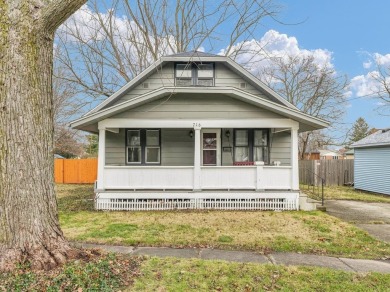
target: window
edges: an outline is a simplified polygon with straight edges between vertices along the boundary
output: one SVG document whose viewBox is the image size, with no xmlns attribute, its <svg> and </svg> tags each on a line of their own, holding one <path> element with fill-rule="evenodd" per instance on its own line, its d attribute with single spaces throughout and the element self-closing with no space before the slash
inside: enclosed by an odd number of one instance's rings
<svg viewBox="0 0 390 292">
<path fill-rule="evenodd" d="M 234 162 L 243 162 L 260 161 L 264 161 L 265 164 L 269 164 L 269 146 L 268 148 L 269 133 L 268 129 L 236 129 L 234 132 Z"/>
<path fill-rule="evenodd" d="M 217 165 L 217 133 L 203 133 L 203 161 L 203 165 Z"/>
<path fill-rule="evenodd" d="M 176 73 L 175 71 L 176 77 L 176 86 L 191 86 L 192 84 L 192 68 L 191 64 L 176 64 Z"/>
<path fill-rule="evenodd" d="M 126 132 L 126 160 L 127 164 L 160 164 L 160 129 L 128 129 Z"/>
<path fill-rule="evenodd" d="M 214 86 L 214 63 L 177 63 L 175 66 L 175 82 L 176 86 Z"/>
<path fill-rule="evenodd" d="M 248 130 L 236 130 L 235 132 L 234 151 L 234 161 L 237 162 L 245 162 L 249 161 L 249 147 Z"/>
<path fill-rule="evenodd" d="M 146 136 L 145 157 L 145 162 L 148 163 L 160 163 L 160 131 L 158 130 L 146 130 Z"/>
<path fill-rule="evenodd" d="M 140 130 L 128 130 L 127 133 L 127 162 L 130 163 L 141 163 L 141 145 Z"/>
<path fill-rule="evenodd" d="M 268 141 L 268 130 L 254 130 L 253 149 L 253 161 L 264 161 L 267 165 L 269 160 Z"/>
</svg>

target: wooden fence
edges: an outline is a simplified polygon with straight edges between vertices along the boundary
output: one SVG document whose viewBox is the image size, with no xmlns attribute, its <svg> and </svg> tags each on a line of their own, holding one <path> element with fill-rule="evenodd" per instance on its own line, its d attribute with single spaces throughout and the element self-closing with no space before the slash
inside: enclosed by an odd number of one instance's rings
<svg viewBox="0 0 390 292">
<path fill-rule="evenodd" d="M 350 184 L 354 182 L 354 160 L 347 159 L 349 160 L 305 160 L 299 161 L 299 171 L 300 183 L 310 185 L 321 185 L 321 177 L 325 180 L 325 186 Z"/>
<path fill-rule="evenodd" d="M 97 159 L 55 159 L 55 183 L 62 183 L 73 184 L 94 183 L 97 178 Z"/>
</svg>

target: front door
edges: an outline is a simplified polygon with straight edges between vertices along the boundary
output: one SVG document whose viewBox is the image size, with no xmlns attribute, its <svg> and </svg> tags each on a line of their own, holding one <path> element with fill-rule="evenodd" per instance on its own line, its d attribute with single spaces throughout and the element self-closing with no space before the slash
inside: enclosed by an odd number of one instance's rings
<svg viewBox="0 0 390 292">
<path fill-rule="evenodd" d="M 202 165 L 207 166 L 221 166 L 220 153 L 220 137 L 221 129 L 202 129 L 201 134 L 201 149 Z"/>
</svg>

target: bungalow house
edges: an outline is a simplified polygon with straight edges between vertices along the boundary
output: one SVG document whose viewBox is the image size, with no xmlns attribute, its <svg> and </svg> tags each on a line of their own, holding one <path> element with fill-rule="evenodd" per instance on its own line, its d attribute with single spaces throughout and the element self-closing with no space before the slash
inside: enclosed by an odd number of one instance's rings
<svg viewBox="0 0 390 292">
<path fill-rule="evenodd" d="M 229 58 L 195 51 L 166 56 L 157 61 L 102 103 L 79 119 L 70 123 L 73 128 L 99 134 L 98 177 L 95 188 L 97 209 L 114 210 L 153 210 L 199 208 L 240 209 L 268 209 L 295 210 L 299 208 L 298 151 L 298 133 L 327 127 L 327 122 L 303 113 Z"/>
<path fill-rule="evenodd" d="M 379 130 L 372 134 L 354 143 L 350 147 L 354 149 L 354 187 L 357 189 L 373 192 L 390 195 L 390 129 L 382 129 L 384 130 Z"/>
<path fill-rule="evenodd" d="M 335 151 L 324 149 L 320 150 L 318 150 L 320 155 L 320 160 L 334 160 L 343 159 L 342 155 L 336 151 Z"/>
</svg>

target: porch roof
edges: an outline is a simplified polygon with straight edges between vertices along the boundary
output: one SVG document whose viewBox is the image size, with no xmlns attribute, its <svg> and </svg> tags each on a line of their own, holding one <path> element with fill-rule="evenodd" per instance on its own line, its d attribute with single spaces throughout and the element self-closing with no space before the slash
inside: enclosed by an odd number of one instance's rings
<svg viewBox="0 0 390 292">
<path fill-rule="evenodd" d="M 263 108 L 281 115 L 289 119 L 299 122 L 299 127 L 300 131 L 307 131 L 319 129 L 327 127 L 329 124 L 328 122 L 311 116 L 300 111 L 294 108 L 288 107 L 265 99 L 234 87 L 162 87 L 160 88 L 119 104 L 89 114 L 79 119 L 74 121 L 70 124 L 72 128 L 94 132 L 98 132 L 98 128 L 97 123 L 119 113 L 139 106 L 168 95 L 180 93 L 222 94 L 229 96 L 253 105 L 259 107 Z"/>
</svg>

